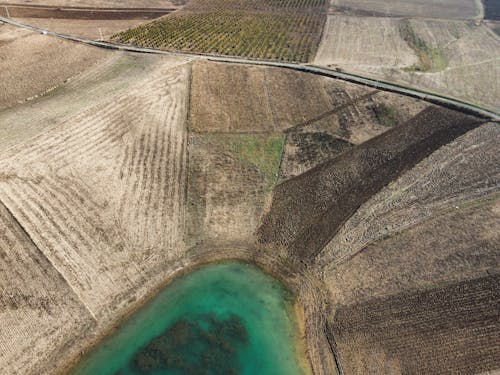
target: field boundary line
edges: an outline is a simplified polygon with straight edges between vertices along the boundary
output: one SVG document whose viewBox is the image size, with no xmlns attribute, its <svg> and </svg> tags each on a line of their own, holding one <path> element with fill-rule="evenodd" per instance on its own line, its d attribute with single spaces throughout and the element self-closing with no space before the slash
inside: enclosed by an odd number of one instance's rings
<svg viewBox="0 0 500 375">
<path fill-rule="evenodd" d="M 23 234 L 25 234 L 28 240 L 34 247 L 43 258 L 47 260 L 47 261 L 59 276 L 75 295 L 81 304 L 88 312 L 94 321 L 98 324 L 98 321 L 95 315 L 92 311 L 83 301 L 80 296 L 68 280 L 64 276 L 60 271 L 50 259 L 40 248 L 36 243 L 27 230 L 21 223 L 16 216 L 8 206 L 0 199 L 0 205 L 3 206 L 18 226 Z"/>
<path fill-rule="evenodd" d="M 305 127 L 313 124 L 319 121 L 329 117 L 337 113 L 338 112 L 348 108 L 355 105 L 359 102 L 366 100 L 380 92 L 379 90 L 374 90 L 365 94 L 351 99 L 346 102 L 335 107 L 329 110 L 322 113 L 315 117 L 298 124 L 292 127 L 285 129 L 284 132 L 289 133 L 293 131 L 301 130 Z"/>
<path fill-rule="evenodd" d="M 115 43 L 98 41 L 65 34 L 58 33 L 18 22 L 6 17 L 0 16 L 0 22 L 51 36 L 106 49 L 125 51 L 140 53 L 159 54 L 191 58 L 205 59 L 211 61 L 283 68 L 310 73 L 342 80 L 375 88 L 380 90 L 397 93 L 422 100 L 466 113 L 490 119 L 496 122 L 500 121 L 500 113 L 494 111 L 468 102 L 444 95 L 429 91 L 396 83 L 370 78 L 356 74 L 339 71 L 325 67 L 312 64 L 303 64 L 288 62 L 283 62 L 235 57 L 181 52 L 166 51 L 150 48 L 127 45 Z"/>
</svg>

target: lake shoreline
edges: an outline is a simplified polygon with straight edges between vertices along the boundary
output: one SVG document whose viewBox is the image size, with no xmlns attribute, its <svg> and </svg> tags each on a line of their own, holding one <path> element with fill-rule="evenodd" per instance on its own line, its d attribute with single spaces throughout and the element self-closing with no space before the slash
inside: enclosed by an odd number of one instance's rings
<svg viewBox="0 0 500 375">
<path fill-rule="evenodd" d="M 307 336 L 308 326 L 306 308 L 301 300 L 299 291 L 294 284 L 286 274 L 289 270 L 279 266 L 275 257 L 265 256 L 257 258 L 255 252 L 248 249 L 244 251 L 233 251 L 229 255 L 226 248 L 226 251 L 205 252 L 200 258 L 199 254 L 193 259 L 189 259 L 184 265 L 172 269 L 160 283 L 148 291 L 143 298 L 133 302 L 129 308 L 116 319 L 95 329 L 101 333 L 84 336 L 81 342 L 75 342 L 72 348 L 79 347 L 78 351 L 67 360 L 61 363 L 56 374 L 70 374 L 75 370 L 77 365 L 104 340 L 112 336 L 136 313 L 158 296 L 160 292 L 176 280 L 206 266 L 231 262 L 238 262 L 256 267 L 266 274 L 277 280 L 292 294 L 294 298 L 291 311 L 294 315 L 294 321 L 297 325 L 295 329 L 297 336 L 293 346 L 297 352 L 296 357 L 306 375 L 312 374 L 313 363 L 308 354 Z"/>
</svg>

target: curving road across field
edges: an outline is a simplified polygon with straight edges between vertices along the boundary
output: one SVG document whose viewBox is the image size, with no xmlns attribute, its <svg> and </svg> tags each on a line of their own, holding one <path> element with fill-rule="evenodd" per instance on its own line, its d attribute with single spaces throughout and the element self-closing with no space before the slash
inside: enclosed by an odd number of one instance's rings
<svg viewBox="0 0 500 375">
<path fill-rule="evenodd" d="M 474 104 L 463 101 L 447 96 L 411 87 L 365 77 L 358 75 L 314 65 L 283 62 L 235 57 L 217 56 L 201 54 L 177 52 L 165 51 L 151 48 L 134 46 L 94 40 L 79 37 L 55 32 L 18 22 L 8 18 L 0 16 L 0 23 L 8 24 L 44 34 L 61 38 L 102 48 L 134 52 L 180 56 L 188 58 L 205 59 L 212 61 L 277 67 L 291 69 L 339 79 L 376 88 L 381 90 L 393 92 L 416 98 L 490 119 L 494 121 L 500 121 L 500 113 L 492 111 Z"/>
</svg>

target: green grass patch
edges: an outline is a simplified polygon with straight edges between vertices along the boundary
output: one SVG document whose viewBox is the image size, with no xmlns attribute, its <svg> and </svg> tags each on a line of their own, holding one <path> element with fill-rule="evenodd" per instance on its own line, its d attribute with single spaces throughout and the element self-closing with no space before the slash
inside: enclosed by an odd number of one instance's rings
<svg viewBox="0 0 500 375">
<path fill-rule="evenodd" d="M 285 139 L 283 135 L 279 133 L 269 133 L 267 134 L 218 134 L 213 138 L 234 156 L 238 160 L 243 164 L 256 167 L 264 176 L 266 193 L 272 191 L 278 180 L 280 162 L 284 145 Z"/>
<path fill-rule="evenodd" d="M 419 60 L 419 64 L 403 69 L 406 71 L 420 71 L 424 72 L 431 71 L 442 71 L 449 65 L 446 57 L 440 48 L 430 45 L 416 33 L 408 20 L 405 20 L 400 23 L 399 31 L 402 38 L 415 52 Z"/>
</svg>

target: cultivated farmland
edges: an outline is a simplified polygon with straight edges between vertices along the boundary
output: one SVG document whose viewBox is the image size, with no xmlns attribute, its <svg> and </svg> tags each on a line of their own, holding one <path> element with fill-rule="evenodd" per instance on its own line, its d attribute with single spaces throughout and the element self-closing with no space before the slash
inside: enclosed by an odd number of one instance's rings
<svg viewBox="0 0 500 375">
<path fill-rule="evenodd" d="M 32 0 L 24 2 L 30 5 L 65 7 L 84 7 L 107 8 L 166 8 L 184 4 L 184 1 L 178 0 L 171 1 L 167 0 L 125 0 L 127 1 L 119 0 Z M 18 5 L 23 2 L 17 0 L 2 0 L 2 4 Z"/>
<path fill-rule="evenodd" d="M 218 54 L 305 62 L 310 61 L 316 52 L 326 15 L 326 2 L 322 0 L 309 0 L 305 2 L 294 0 L 268 2 L 261 0 L 255 0 L 243 3 L 237 1 L 199 0 L 192 2 L 181 10 L 152 23 L 117 34 L 112 40 L 120 42 L 169 50 L 213 54 Z"/>
<path fill-rule="evenodd" d="M 347 373 L 390 373 L 413 374 L 431 373 L 444 374 L 467 373 L 484 373 L 497 368 L 500 352 L 498 316 L 498 303 L 500 296 L 498 285 L 500 278 L 499 274 L 439 287 L 424 291 L 411 292 L 374 300 L 339 309 L 335 315 L 336 324 L 333 330 L 343 367 Z"/>
<path fill-rule="evenodd" d="M 498 272 L 499 262 L 497 254 L 500 238 L 494 228 L 498 225 L 499 215 L 498 193 L 436 216 L 397 235 L 368 246 L 351 259 L 324 272 L 332 300 L 331 328 L 336 339 L 338 352 L 345 371 L 384 373 L 474 373 L 498 368 Z"/>
<path fill-rule="evenodd" d="M 384 18 L 378 17 L 361 17 L 329 16 L 322 41 L 315 59 L 316 64 L 338 66 L 350 72 L 359 73 L 381 79 L 445 94 L 494 109 L 500 108 L 500 82 L 497 78 L 500 73 L 500 39 L 485 25 L 478 25 L 463 21 L 456 21 Z"/>
<path fill-rule="evenodd" d="M 322 251 L 319 262 L 332 267 L 352 257 L 374 241 L 393 235 L 448 210 L 457 210 L 473 201 L 496 191 L 500 185 L 500 158 L 495 151 L 500 140 L 500 130 L 497 124 L 489 123 L 471 131 L 438 150 L 378 193 L 360 207 L 354 215 L 349 218 L 336 235 Z"/>
<path fill-rule="evenodd" d="M 398 0 L 394 1 L 376 0 L 331 0 L 331 11 L 343 11 L 353 14 L 369 16 L 400 16 L 407 17 L 453 19 L 472 19 L 481 15 L 482 9 L 481 1 L 473 0 L 420 0 L 404 1 Z"/>
<path fill-rule="evenodd" d="M 0 188 L 2 201 L 35 243 L 37 251 L 58 271 L 60 279 L 72 292 L 82 308 L 102 326 L 114 320 L 117 313 L 122 314 L 134 300 L 141 299 L 172 270 L 172 264 L 184 250 L 183 239 L 186 146 L 185 123 L 186 119 L 190 68 L 186 64 L 174 68 L 167 57 L 148 64 L 147 75 L 125 90 L 103 101 L 87 103 L 87 108 L 66 118 L 34 138 L 16 144 L 3 153 L 0 174 Z M 18 361 L 1 361 L 9 373 L 23 372 L 20 365 L 33 358 L 35 347 L 30 345 L 23 353 L 18 345 L 11 348 L 19 356 Z M 72 330 L 71 335 L 55 328 L 64 321 L 54 318 L 47 323 L 55 338 L 62 336 L 75 340 L 80 329 L 89 329 L 85 315 L 75 314 L 85 320 L 67 328 Z M 96 94 L 95 88 L 103 90 L 107 86 L 90 82 L 86 87 L 80 81 L 80 90 L 89 89 L 88 95 Z M 62 307 L 71 313 L 69 299 L 60 296 Z M 50 346 L 56 352 L 65 343 L 59 339 Z M 44 357 L 56 354 L 45 347 Z M 49 299 L 46 303 L 48 309 L 53 309 L 53 301 Z M 113 72 L 109 67 L 100 71 L 105 74 Z M 108 84 L 116 84 L 121 81 L 114 78 Z M 130 107 L 144 109 L 130 113 Z M 43 362 L 45 366 L 51 366 L 52 360 Z M 41 335 L 44 331 L 34 331 L 33 335 Z M 51 100 L 59 101 L 62 97 L 54 96 Z M 85 104 L 84 100 L 77 104 L 81 107 Z M 39 366 L 35 360 L 31 366 Z M 50 110 L 46 103 L 45 110 Z"/>
<path fill-rule="evenodd" d="M 85 329 L 91 328 L 95 324 L 90 313 L 79 302 L 77 296 L 45 256 L 33 243 L 30 238 L 3 204 L 0 204 L 0 320 L 2 324 L 0 347 L 1 347 L 0 360 L 3 372 L 11 374 L 22 374 L 40 371 L 39 362 L 52 362 L 54 353 L 47 347 L 64 347 L 79 339 Z M 2 182 L 5 177 L 0 175 Z"/>
<path fill-rule="evenodd" d="M 83 45 L 78 45 L 55 38 L 51 38 L 32 32 L 1 24 L 0 29 L 0 69 L 2 73 L 2 90 L 0 90 L 0 110 L 13 105 L 20 101 L 43 93 L 54 88 L 70 78 L 103 59 L 110 54 L 106 51 L 93 49 Z M 40 74 L 41 70 L 45 74 Z"/>
<path fill-rule="evenodd" d="M 5 98 L 17 101 L 0 112 L 0 325 L 0 368 L 8 374 L 54 374 L 67 371 L 68 366 L 173 277 L 205 263 L 235 258 L 255 263 L 281 279 L 296 295 L 296 311 L 313 374 L 371 373 L 378 374 L 474 373 L 500 370 L 498 333 L 499 205 L 500 169 L 498 124 L 490 120 L 377 89 L 289 69 L 241 64 L 217 63 L 204 59 L 100 50 L 64 42 L 60 54 L 42 49 L 33 56 L 23 42 L 38 37 L 34 33 L 12 32 L 7 59 L 30 57 L 24 69 L 36 98 L 17 92 L 16 80 L 22 81 L 22 71 L 6 63 Z M 386 79 L 409 77 L 416 82 L 465 69 L 469 73 L 497 63 L 497 36 L 484 25 L 453 21 L 371 17 L 357 23 L 354 17 L 338 16 L 328 27 L 321 49 L 322 63 L 350 67 Z M 161 43 L 165 30 L 183 33 L 182 48 L 209 48 L 200 42 L 210 40 L 211 53 L 227 53 L 228 42 L 246 46 L 248 56 L 307 60 L 317 23 L 294 29 L 298 16 L 311 21 L 325 16 L 323 1 L 195 0 L 185 8 L 143 28 L 144 35 Z M 478 92 L 485 76 L 478 74 L 476 81 L 463 83 L 465 92 L 483 102 L 496 103 L 491 84 Z M 42 72 L 56 55 L 54 85 L 48 88 Z M 325 44 L 333 30 L 360 42 Z M 70 49 L 79 47 L 89 64 L 72 63 Z M 260 29 L 267 24 L 282 28 L 282 35 Z M 186 33 L 197 29 L 196 21 L 210 20 L 199 27 L 206 35 Z M 36 40 L 47 43 L 59 40 L 48 36 Z M 268 48 L 271 42 L 278 46 L 276 55 Z M 18 30 L 0 25 L 0 32 Z M 459 90 L 451 82 L 446 90 Z M 346 53 L 341 63 L 334 57 Z"/>
<path fill-rule="evenodd" d="M 440 108 L 431 107 L 421 112 L 411 120 L 384 133 L 380 136 L 372 139 L 305 173 L 278 185 L 275 191 L 271 208 L 258 232 L 259 240 L 264 243 L 272 243 L 287 247 L 293 255 L 310 263 L 336 233 L 344 221 L 355 212 L 360 205 L 393 179 L 438 148 L 464 133 L 481 124 L 483 120 Z"/>
</svg>

